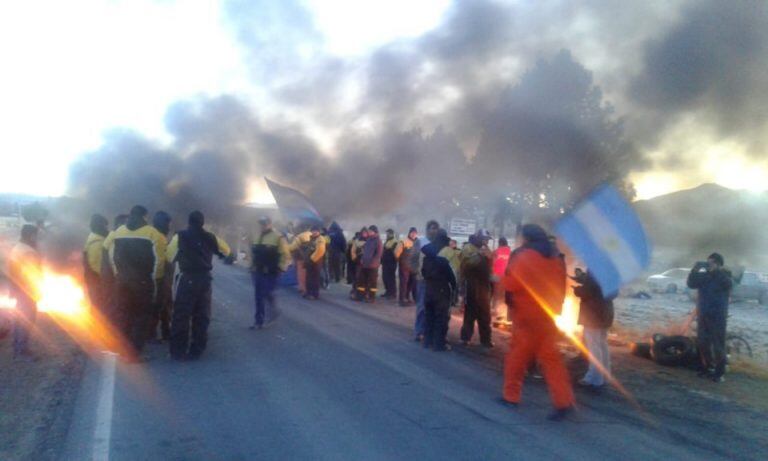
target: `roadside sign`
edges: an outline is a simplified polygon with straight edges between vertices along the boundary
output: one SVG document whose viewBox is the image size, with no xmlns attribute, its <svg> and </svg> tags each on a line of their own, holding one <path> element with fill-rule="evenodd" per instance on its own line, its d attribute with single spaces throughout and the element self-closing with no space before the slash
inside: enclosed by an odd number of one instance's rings
<svg viewBox="0 0 768 461">
<path fill-rule="evenodd" d="M 477 224 L 476 221 L 471 219 L 453 218 L 450 222 L 450 234 L 465 235 L 471 235 L 475 233 L 477 228 Z"/>
</svg>

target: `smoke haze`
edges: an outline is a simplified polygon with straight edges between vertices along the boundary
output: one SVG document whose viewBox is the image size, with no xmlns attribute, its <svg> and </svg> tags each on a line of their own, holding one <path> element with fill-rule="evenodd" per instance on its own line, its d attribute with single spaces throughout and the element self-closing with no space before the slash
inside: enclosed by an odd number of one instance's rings
<svg viewBox="0 0 768 461">
<path fill-rule="evenodd" d="M 560 211 L 602 180 L 625 184 L 628 174 L 660 164 L 694 168 L 698 159 L 685 153 L 659 159 L 648 155 L 687 118 L 699 119 L 699 129 L 738 141 L 752 158 L 763 159 L 768 51 L 768 6 L 761 2 L 680 2 L 621 4 L 599 1 L 568 2 L 552 0 L 521 5 L 487 0 L 455 0 L 439 26 L 419 37 L 387 43 L 364 56 L 340 57 L 323 53 L 323 39 L 301 2 L 226 2 L 225 15 L 248 60 L 252 81 L 261 89 L 257 102 L 237 95 L 201 96 L 168 107 L 165 123 L 173 142 L 165 145 L 121 129 L 108 133 L 101 148 L 83 155 L 70 173 L 70 193 L 111 214 L 139 202 L 181 214 L 198 207 L 217 219 L 224 219 L 232 208 L 244 202 L 249 181 L 264 175 L 308 193 L 320 212 L 330 218 L 391 214 L 420 215 L 451 209 L 480 195 L 488 204 L 506 196 Z"/>
</svg>

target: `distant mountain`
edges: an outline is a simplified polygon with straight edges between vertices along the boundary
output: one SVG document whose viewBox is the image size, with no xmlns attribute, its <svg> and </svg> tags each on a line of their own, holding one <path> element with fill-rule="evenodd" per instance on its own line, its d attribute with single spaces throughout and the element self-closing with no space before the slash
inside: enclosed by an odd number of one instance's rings
<svg viewBox="0 0 768 461">
<path fill-rule="evenodd" d="M 748 264 L 763 264 L 768 256 L 768 193 L 756 193 L 734 190 L 713 184 L 704 184 L 695 188 L 676 192 L 648 200 L 634 202 L 635 206 L 655 246 L 673 249 L 685 256 L 701 258 L 714 251 L 723 253 L 727 260 Z"/>
</svg>

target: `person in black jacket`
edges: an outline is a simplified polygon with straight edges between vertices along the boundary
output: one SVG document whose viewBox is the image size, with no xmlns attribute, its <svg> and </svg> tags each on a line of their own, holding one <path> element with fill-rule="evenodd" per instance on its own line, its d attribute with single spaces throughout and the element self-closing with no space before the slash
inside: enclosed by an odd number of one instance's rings
<svg viewBox="0 0 768 461">
<path fill-rule="evenodd" d="M 345 253 L 347 249 L 347 242 L 341 227 L 334 221 L 331 225 L 328 232 L 330 239 L 330 247 L 329 256 L 330 274 L 331 280 L 336 283 L 340 282 L 344 273 L 345 259 Z"/>
<path fill-rule="evenodd" d="M 614 308 L 612 299 L 605 297 L 600 286 L 590 272 L 585 272 L 577 268 L 575 277 L 572 278 L 581 285 L 574 287 L 575 295 L 581 299 L 578 323 L 584 327 L 583 336 L 585 345 L 591 356 L 588 370 L 584 376 L 578 383 L 583 386 L 599 388 L 605 385 L 605 375 L 610 373 L 611 367 L 610 353 L 607 340 L 608 329 L 612 326 L 614 317 Z"/>
<path fill-rule="evenodd" d="M 733 282 L 730 271 L 724 268 L 724 259 L 719 253 L 713 253 L 708 257 L 707 262 L 700 262 L 696 263 L 689 274 L 687 282 L 689 288 L 698 290 L 697 315 L 697 344 L 701 361 L 701 369 L 698 376 L 709 377 L 716 382 L 722 382 L 725 373 L 726 359 L 725 341 L 727 325 L 728 305 Z"/>
<path fill-rule="evenodd" d="M 205 215 L 198 211 L 193 211 L 189 216 L 187 229 L 179 232 L 172 240 L 168 248 L 168 260 L 178 264 L 178 269 L 171 328 L 170 353 L 173 360 L 198 360 L 207 346 L 207 332 L 211 316 L 212 278 L 210 273 L 213 267 L 212 260 L 213 254 L 223 258 L 229 255 L 231 249 L 225 242 L 203 228 Z M 189 340 L 190 324 L 192 333 L 191 344 Z"/>
<path fill-rule="evenodd" d="M 421 251 L 424 255 L 422 266 L 422 273 L 425 283 L 425 328 L 423 344 L 426 349 L 432 347 L 435 351 L 445 351 L 450 350 L 450 346 L 445 342 L 450 318 L 450 308 L 453 294 L 457 287 L 456 278 L 448 260 L 444 257 L 437 256 L 441 249 L 449 244 L 449 240 L 445 231 L 441 229 L 433 242 L 424 246 Z"/>
<path fill-rule="evenodd" d="M 383 245 L 383 250 L 381 262 L 382 270 L 382 279 L 384 284 L 385 290 L 383 297 L 386 299 L 395 299 L 397 295 L 396 273 L 398 260 L 395 256 L 395 249 L 398 243 L 393 229 L 386 229 L 386 239 Z"/>
</svg>

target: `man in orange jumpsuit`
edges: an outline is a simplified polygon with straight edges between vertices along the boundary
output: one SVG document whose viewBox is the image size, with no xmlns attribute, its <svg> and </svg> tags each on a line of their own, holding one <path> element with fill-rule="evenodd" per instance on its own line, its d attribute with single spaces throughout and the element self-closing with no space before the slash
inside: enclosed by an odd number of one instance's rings
<svg viewBox="0 0 768 461">
<path fill-rule="evenodd" d="M 552 316 L 559 314 L 565 297 L 566 283 L 566 267 L 557 249 L 552 245 L 545 231 L 538 225 L 530 224 L 523 227 L 522 233 L 524 244 L 512 254 L 504 279 L 506 291 L 511 292 L 513 328 L 512 344 L 505 360 L 504 375 L 503 402 L 515 407 L 520 401 L 525 373 L 535 359 L 542 369 L 555 410 L 547 419 L 554 420 L 563 420 L 573 409 L 575 401 L 569 375 L 557 346 L 559 333 Z"/>
</svg>

